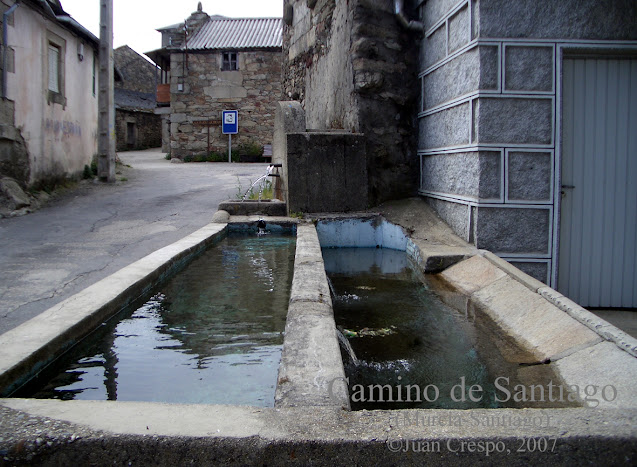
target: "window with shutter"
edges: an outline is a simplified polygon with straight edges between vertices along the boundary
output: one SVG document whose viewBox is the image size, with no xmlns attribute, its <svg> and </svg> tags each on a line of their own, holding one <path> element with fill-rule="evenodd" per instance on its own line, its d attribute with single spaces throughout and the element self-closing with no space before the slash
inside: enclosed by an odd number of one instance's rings
<svg viewBox="0 0 637 467">
<path fill-rule="evenodd" d="M 43 84 L 47 93 L 47 100 L 48 104 L 56 103 L 66 107 L 65 84 L 65 70 L 66 40 L 51 31 L 47 31 L 47 47 L 44 52 L 46 55 L 44 65 L 47 69 L 42 71 L 44 71 L 45 81 Z"/>
<path fill-rule="evenodd" d="M 48 56 L 49 60 L 48 75 L 48 89 L 53 92 L 58 93 L 60 92 L 59 73 L 60 49 L 52 44 L 49 44 Z"/>
</svg>

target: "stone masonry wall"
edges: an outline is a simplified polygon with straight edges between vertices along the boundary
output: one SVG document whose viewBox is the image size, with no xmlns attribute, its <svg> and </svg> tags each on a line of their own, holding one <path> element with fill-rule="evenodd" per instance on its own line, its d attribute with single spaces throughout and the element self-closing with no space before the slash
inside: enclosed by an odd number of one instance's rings
<svg viewBox="0 0 637 467">
<path fill-rule="evenodd" d="M 418 99 L 417 76 L 416 78 L 418 34 L 403 29 L 394 15 L 392 2 L 383 0 L 352 0 L 345 2 L 330 0 L 286 0 L 284 6 L 284 93 L 287 98 L 300 101 L 306 112 L 307 128 L 319 130 L 343 129 L 355 133 L 364 133 L 366 142 L 368 183 L 370 204 L 376 204 L 385 200 L 414 195 L 417 184 L 416 132 L 415 121 Z"/>
<path fill-rule="evenodd" d="M 239 69 L 235 71 L 221 71 L 221 52 L 187 53 L 172 53 L 171 61 L 171 156 L 181 158 L 188 155 L 206 154 L 208 150 L 222 153 L 227 150 L 228 140 L 227 135 L 223 135 L 219 124 L 210 127 L 197 123 L 198 121 L 215 120 L 220 122 L 222 110 L 239 110 L 239 134 L 232 137 L 233 149 L 242 144 L 253 143 L 260 145 L 272 144 L 275 108 L 277 102 L 281 100 L 281 51 L 269 50 L 238 50 Z M 183 91 L 178 90 L 178 84 L 183 84 Z"/>
<path fill-rule="evenodd" d="M 116 151 L 137 150 L 157 147 L 161 146 L 161 116 L 155 114 L 151 112 L 138 111 L 134 111 L 118 109 L 116 113 Z M 131 145 L 128 138 L 128 133 L 129 123 L 134 125 L 134 141 Z"/>
<path fill-rule="evenodd" d="M 421 160 L 421 193 L 455 231 L 478 247 L 491 250 L 540 280 L 552 283 L 555 235 L 554 214 L 558 208 L 555 178 L 559 162 L 556 157 L 559 123 L 556 118 L 561 98 L 557 87 L 561 51 L 567 48 L 613 47 L 604 40 L 637 40 L 637 5 L 631 0 L 604 1 L 594 0 L 520 0 L 513 2 L 505 0 L 420 0 L 419 5 L 425 32 L 420 51 L 420 79 L 421 99 L 418 152 Z"/>
</svg>

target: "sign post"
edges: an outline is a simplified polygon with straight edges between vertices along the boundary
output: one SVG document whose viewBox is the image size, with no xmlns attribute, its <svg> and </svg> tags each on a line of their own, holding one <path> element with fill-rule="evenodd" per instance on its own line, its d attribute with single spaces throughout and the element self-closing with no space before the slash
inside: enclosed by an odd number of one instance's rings
<svg viewBox="0 0 637 467">
<path fill-rule="evenodd" d="M 223 110 L 222 113 L 222 134 L 229 134 L 228 153 L 228 162 L 231 162 L 231 158 L 232 134 L 238 134 L 238 110 Z"/>
</svg>

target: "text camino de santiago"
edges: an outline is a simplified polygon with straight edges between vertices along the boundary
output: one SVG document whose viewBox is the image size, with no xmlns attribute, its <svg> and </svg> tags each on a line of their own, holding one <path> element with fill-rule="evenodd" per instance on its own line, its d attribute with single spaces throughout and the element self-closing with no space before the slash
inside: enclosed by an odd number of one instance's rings
<svg viewBox="0 0 637 467">
<path fill-rule="evenodd" d="M 510 381 L 508 377 L 499 377 L 494 380 L 495 391 L 495 401 L 505 403 L 510 401 L 527 403 L 532 402 L 577 402 L 584 399 L 591 407 L 597 407 L 601 399 L 607 402 L 614 401 L 617 397 L 617 389 L 612 385 L 603 386 L 589 385 L 581 387 L 577 385 L 555 385 L 552 380 L 545 386 L 540 384 L 525 386 L 520 383 L 509 389 Z M 373 384 L 366 386 L 355 384 L 350 389 L 350 398 L 352 402 L 379 402 L 383 403 L 392 402 L 436 402 L 440 396 L 440 389 L 433 383 L 422 388 L 418 385 L 389 385 Z M 453 385 L 449 393 L 451 400 L 455 402 L 480 402 L 484 395 L 484 390 L 478 383 L 467 387 L 464 375 L 458 384 Z M 334 384 L 344 381 L 349 386 L 349 378 L 337 378 L 329 382 L 328 390 L 331 397 L 337 400 L 334 394 Z"/>
</svg>

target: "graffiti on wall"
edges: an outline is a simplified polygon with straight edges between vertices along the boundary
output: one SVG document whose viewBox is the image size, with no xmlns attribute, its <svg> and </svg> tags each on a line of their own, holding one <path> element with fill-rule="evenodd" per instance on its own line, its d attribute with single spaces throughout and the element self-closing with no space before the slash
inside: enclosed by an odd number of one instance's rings
<svg viewBox="0 0 637 467">
<path fill-rule="evenodd" d="M 79 122 L 74 122 L 63 120 L 55 120 L 47 118 L 44 122 L 44 128 L 46 133 L 50 133 L 54 134 L 56 138 L 61 136 L 64 137 L 82 137 L 82 130 L 81 126 Z"/>
</svg>

